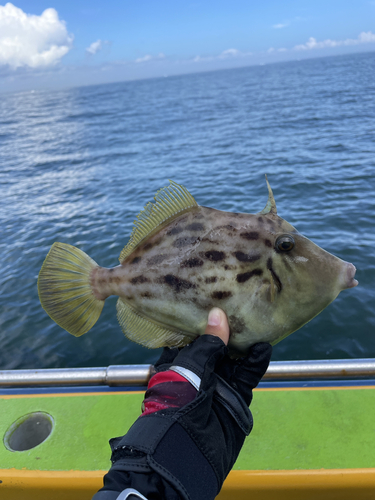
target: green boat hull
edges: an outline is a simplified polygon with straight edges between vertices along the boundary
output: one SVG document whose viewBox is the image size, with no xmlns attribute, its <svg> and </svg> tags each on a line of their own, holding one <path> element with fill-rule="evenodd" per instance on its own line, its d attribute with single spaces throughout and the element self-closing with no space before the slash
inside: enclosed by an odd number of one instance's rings
<svg viewBox="0 0 375 500">
<path fill-rule="evenodd" d="M 375 384 L 331 387 L 262 387 L 255 390 L 251 408 L 254 418 L 254 429 L 248 438 L 232 471 L 229 475 L 218 498 L 222 500 L 252 498 L 267 500 L 275 498 L 279 500 L 308 499 L 346 500 L 356 495 L 356 500 L 375 498 L 375 434 L 373 430 L 375 403 Z M 93 494 L 101 487 L 103 474 L 110 468 L 110 451 L 108 439 L 124 434 L 139 415 L 144 391 L 113 390 L 88 392 L 79 388 L 64 392 L 33 394 L 0 394 L 0 434 L 2 438 L 0 446 L 0 496 L 3 500 L 24 499 L 35 499 L 90 500 Z M 42 443 L 23 451 L 11 451 L 10 446 L 12 432 L 35 413 L 45 415 L 51 422 L 48 436 Z"/>
</svg>

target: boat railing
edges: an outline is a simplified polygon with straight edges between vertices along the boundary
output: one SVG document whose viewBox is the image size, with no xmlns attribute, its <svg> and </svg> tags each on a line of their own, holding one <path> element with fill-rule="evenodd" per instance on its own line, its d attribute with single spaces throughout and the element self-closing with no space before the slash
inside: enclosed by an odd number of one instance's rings
<svg viewBox="0 0 375 500">
<path fill-rule="evenodd" d="M 76 368 L 0 370 L 0 387 L 33 387 L 58 386 L 62 387 L 71 386 L 126 386 L 139 387 L 146 386 L 150 377 L 153 373 L 153 365 L 113 365 L 106 367 Z M 263 379 L 265 381 L 320 380 L 367 378 L 375 377 L 375 357 L 365 359 L 314 360 L 280 361 L 271 362 L 269 367 Z"/>
</svg>

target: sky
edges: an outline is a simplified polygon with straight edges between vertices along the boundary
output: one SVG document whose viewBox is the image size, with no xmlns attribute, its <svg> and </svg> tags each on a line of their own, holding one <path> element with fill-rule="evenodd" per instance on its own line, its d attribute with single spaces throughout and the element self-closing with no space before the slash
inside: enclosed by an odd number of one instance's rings
<svg viewBox="0 0 375 500">
<path fill-rule="evenodd" d="M 0 1 L 0 93 L 44 88 L 51 89 L 199 72 L 316 57 L 320 57 L 375 50 L 375 0 L 265 0 L 260 2 L 253 0 L 207 0 L 203 1 L 147 0 L 17 0 L 13 4 Z"/>
</svg>

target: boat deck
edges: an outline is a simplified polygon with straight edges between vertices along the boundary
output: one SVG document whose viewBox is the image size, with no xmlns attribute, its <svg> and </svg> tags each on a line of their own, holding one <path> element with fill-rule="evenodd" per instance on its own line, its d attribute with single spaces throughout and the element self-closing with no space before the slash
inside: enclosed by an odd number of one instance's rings
<svg viewBox="0 0 375 500">
<path fill-rule="evenodd" d="M 360 381 L 300 383 L 286 382 L 282 383 L 264 382 L 255 391 L 251 408 L 254 418 L 254 429 L 248 438 L 234 467 L 228 477 L 218 498 L 222 500 L 255 498 L 259 500 L 344 500 L 349 499 L 364 500 L 375 498 L 375 380 Z M 109 438 L 124 434 L 140 413 L 144 390 L 127 390 L 123 388 L 81 387 L 76 388 L 32 389 L 0 389 L 0 435 L 2 439 L 0 446 L 0 495 L 3 500 L 29 499 L 88 500 L 101 487 L 103 474 L 110 468 Z M 49 414 L 53 421 L 50 436 L 36 447 L 23 451 L 10 451 L 5 444 L 7 429 L 19 419 L 35 412 Z"/>
</svg>

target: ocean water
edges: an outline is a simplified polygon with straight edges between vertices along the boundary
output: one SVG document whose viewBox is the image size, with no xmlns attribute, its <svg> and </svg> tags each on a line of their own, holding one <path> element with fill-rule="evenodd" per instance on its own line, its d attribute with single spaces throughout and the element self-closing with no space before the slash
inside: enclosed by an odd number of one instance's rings
<svg viewBox="0 0 375 500">
<path fill-rule="evenodd" d="M 103 366 L 111 364 L 148 363 L 156 360 L 159 352 L 133 344 L 124 337 L 117 322 L 114 297 L 107 300 L 101 317 L 93 329 L 81 338 L 74 338 L 55 324 L 42 309 L 37 294 L 37 276 L 46 254 L 55 240 L 78 246 L 102 266 L 112 267 L 118 264 L 118 256 L 128 240 L 136 215 L 170 179 L 185 185 L 200 204 L 223 210 L 255 213 L 263 209 L 267 201 L 266 172 L 273 188 L 279 214 L 317 244 L 357 267 L 358 288 L 343 291 L 336 300 L 316 318 L 275 347 L 273 360 L 375 357 L 375 236 L 374 225 L 375 197 L 375 52 L 221 71 L 209 73 L 52 91 L 39 91 L 0 95 L 0 248 L 1 262 L 0 285 L 0 369 L 56 367 Z"/>
</svg>

